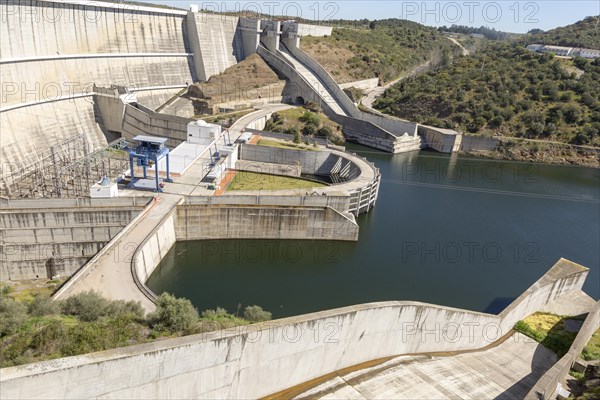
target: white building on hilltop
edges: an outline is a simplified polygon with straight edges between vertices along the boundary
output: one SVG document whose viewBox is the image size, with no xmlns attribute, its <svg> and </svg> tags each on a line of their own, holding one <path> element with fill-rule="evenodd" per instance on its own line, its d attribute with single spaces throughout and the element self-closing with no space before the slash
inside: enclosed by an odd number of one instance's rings
<svg viewBox="0 0 600 400">
<path fill-rule="evenodd" d="M 537 44 L 531 44 L 526 47 L 526 49 L 533 52 L 544 53 L 553 53 L 558 56 L 565 57 L 582 57 L 587 59 L 591 59 L 600 58 L 600 50 L 581 48 L 577 48 L 558 46 L 547 45 Z"/>
</svg>

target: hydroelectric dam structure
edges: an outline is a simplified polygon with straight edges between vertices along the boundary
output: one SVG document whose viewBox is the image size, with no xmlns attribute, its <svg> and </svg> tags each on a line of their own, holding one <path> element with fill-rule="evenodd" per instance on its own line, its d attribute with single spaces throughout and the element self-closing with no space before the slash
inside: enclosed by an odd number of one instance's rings
<svg viewBox="0 0 600 400">
<path fill-rule="evenodd" d="M 495 146 L 494 141 L 360 111 L 325 69 L 300 49 L 302 36 L 331 36 L 332 27 L 198 12 L 135 3 L 76 0 L 2 0 L 0 10 L 0 279 L 14 281 L 71 276 L 53 297 L 60 300 L 93 288 L 110 299 L 139 300 L 146 311 L 154 310 L 156 297 L 145 282 L 177 240 L 236 239 L 329 240 L 358 241 L 357 215 L 369 212 L 377 201 L 381 174 L 372 162 L 327 143 L 317 152 L 264 148 L 247 142 L 235 149 L 230 145 L 246 132 L 259 133 L 273 113 L 307 101 L 318 103 L 329 118 L 341 126 L 347 140 L 393 154 L 429 148 L 445 153 Z M 342 389 L 357 394 L 343 375 L 352 369 L 369 376 L 390 373 L 399 366 L 415 364 L 417 369 L 400 369 L 400 376 L 416 376 L 385 393 L 365 390 L 361 398 L 416 395 L 452 398 L 510 395 L 515 398 L 550 398 L 599 324 L 600 305 L 581 291 L 589 270 L 563 258 L 498 315 L 408 301 L 395 301 L 357 305 L 232 329 L 160 341 L 0 370 L 0 399 L 65 398 L 237 398 L 325 396 Z M 191 116 L 180 116 L 169 107 L 192 84 L 206 81 L 256 53 L 286 80 L 280 96 L 230 125 L 223 145 L 248 168 L 275 164 L 285 174 L 300 170 L 345 178 L 317 191 L 265 193 L 247 192 L 217 196 L 199 183 L 208 173 L 208 155 L 199 158 L 168 192 L 157 196 L 131 191 L 113 198 L 91 198 L 90 189 L 104 176 L 117 177 L 129 168 L 128 142 L 141 135 L 165 138 L 169 149 L 188 142 Z M 511 331 L 516 322 L 537 311 L 588 315 L 569 351 L 561 358 L 543 352 L 539 346 Z M 468 353 L 481 360 L 494 360 L 477 371 L 465 367 Z M 437 372 L 447 380 L 418 371 L 419 366 Z M 510 367 L 519 372 L 508 377 L 501 369 Z M 446 371 L 448 359 L 459 367 Z M 464 390 L 481 386 L 481 393 Z M 431 332 L 444 339 L 431 341 Z"/>
</svg>

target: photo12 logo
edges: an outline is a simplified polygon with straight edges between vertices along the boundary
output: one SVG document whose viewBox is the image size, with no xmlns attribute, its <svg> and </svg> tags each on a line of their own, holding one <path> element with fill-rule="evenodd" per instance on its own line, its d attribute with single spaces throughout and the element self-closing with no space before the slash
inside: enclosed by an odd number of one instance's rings
<svg viewBox="0 0 600 400">
<path fill-rule="evenodd" d="M 199 11 L 207 11 L 210 13 L 224 13 L 249 17 L 259 18 L 283 16 L 292 19 L 305 19 L 315 21 L 328 21 L 336 18 L 340 10 L 340 6 L 337 2 L 329 1 L 320 2 L 316 1 L 306 2 L 302 1 L 282 2 L 275 1 L 253 2 L 242 2 L 222 1 L 220 2 L 202 2 L 198 5 Z"/>
<path fill-rule="evenodd" d="M 423 1 L 419 2 L 402 2 L 400 18 L 414 21 L 426 24 L 438 24 L 442 23 L 451 24 L 472 24 L 478 21 L 482 21 L 487 24 L 496 24 L 503 21 L 516 23 L 535 24 L 540 22 L 538 18 L 540 8 L 538 2 L 506 2 L 502 1 L 498 2 L 489 1 L 479 2 L 470 1 L 458 2 L 451 1 L 447 2 L 443 1 Z"/>
</svg>

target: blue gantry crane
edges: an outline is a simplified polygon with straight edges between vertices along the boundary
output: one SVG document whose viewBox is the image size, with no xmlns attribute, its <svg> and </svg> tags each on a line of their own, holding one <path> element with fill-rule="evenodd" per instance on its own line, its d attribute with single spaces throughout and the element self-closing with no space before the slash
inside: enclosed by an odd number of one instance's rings
<svg viewBox="0 0 600 400">
<path fill-rule="evenodd" d="M 134 148 L 128 146 L 127 151 L 129 152 L 131 181 L 129 187 L 135 189 L 152 189 L 146 185 L 139 184 L 135 177 L 134 165 L 143 167 L 143 180 L 147 183 L 147 169 L 152 166 L 150 162 L 154 162 L 155 176 L 156 192 L 163 192 L 160 186 L 160 182 L 158 166 L 160 160 L 166 157 L 166 177 L 165 182 L 171 182 L 169 166 L 169 149 L 165 146 L 166 138 L 139 135 L 133 138 L 133 141 L 137 142 L 137 146 Z"/>
</svg>

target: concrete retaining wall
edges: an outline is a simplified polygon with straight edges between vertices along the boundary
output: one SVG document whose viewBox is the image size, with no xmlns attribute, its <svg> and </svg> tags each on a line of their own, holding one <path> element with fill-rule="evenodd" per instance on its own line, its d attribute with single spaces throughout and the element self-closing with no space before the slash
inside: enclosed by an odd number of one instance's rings
<svg viewBox="0 0 600 400">
<path fill-rule="evenodd" d="M 455 131 L 447 129 L 443 129 L 429 126 L 419 125 L 418 128 L 418 133 L 423 139 L 427 147 L 443 153 L 450 153 L 458 151 L 460 149 L 463 137 L 464 136 Z"/>
<path fill-rule="evenodd" d="M 255 161 L 239 160 L 236 162 L 235 169 L 238 171 L 253 172 L 257 173 L 277 175 L 293 177 L 301 177 L 301 166 L 286 165 L 263 162 Z"/>
<path fill-rule="evenodd" d="M 283 206 L 260 206 L 226 205 L 222 206 L 214 205 L 208 206 L 180 206 L 177 211 L 176 234 L 178 240 L 249 239 L 277 239 L 357 241 L 359 229 L 352 216 L 344 215 L 330 208 L 293 207 Z"/>
<path fill-rule="evenodd" d="M 132 272 L 138 283 L 143 283 L 144 288 L 147 280 L 166 254 L 176 242 L 175 223 L 175 209 L 163 221 L 146 239 L 136 251 L 132 260 Z M 145 289 L 144 293 L 150 293 L 150 297 L 154 297 L 149 289 Z"/>
<path fill-rule="evenodd" d="M 499 143 L 497 139 L 480 136 L 467 135 L 463 135 L 462 140 L 460 147 L 460 151 L 490 151 L 496 149 Z"/>
<path fill-rule="evenodd" d="M 271 205 L 276 206 L 299 207 L 324 208 L 331 208 L 342 213 L 346 212 L 349 207 L 349 197 L 343 195 L 333 196 L 287 196 L 275 195 L 271 196 L 267 195 L 243 195 L 229 194 L 224 196 L 208 197 L 187 197 L 185 203 L 186 206 L 200 205 L 206 206 L 213 205 L 256 205 L 267 206 Z"/>
<path fill-rule="evenodd" d="M 167 145 L 172 148 L 177 146 L 187 140 L 187 125 L 192 119 L 185 118 L 158 113 L 146 108 L 139 104 L 136 105 L 126 104 L 125 109 L 122 127 L 122 134 L 124 138 L 131 139 L 138 135 L 145 135 L 158 136 L 168 138 Z"/>
<path fill-rule="evenodd" d="M 156 342 L 98 353 L 3 369 L 0 379 L 0 397 L 5 398 L 25 399 L 40 398 L 175 398 L 255 398 L 262 397 L 341 369 L 380 358 L 402 354 L 480 349 L 506 334 L 518 319 L 522 319 L 558 297 L 581 289 L 588 270 L 562 259 L 546 274 L 499 316 L 415 302 L 390 302 L 366 304 L 299 316 L 241 328 Z"/>
<path fill-rule="evenodd" d="M 600 302 L 598 302 L 595 308 L 588 315 L 584 323 L 580 329 L 568 352 L 550 369 L 543 375 L 526 397 L 528 399 L 542 399 L 546 400 L 555 399 L 559 383 L 564 380 L 574 363 L 579 357 L 583 349 L 589 341 L 592 336 L 600 327 Z"/>
<path fill-rule="evenodd" d="M 255 145 L 243 144 L 241 147 L 240 159 L 244 160 L 295 166 L 300 165 L 302 173 L 314 175 L 332 175 L 340 172 L 340 164 L 344 165 L 349 164 L 348 179 L 352 179 L 356 177 L 360 174 L 360 170 L 350 159 L 344 159 L 340 156 L 329 151 L 311 151 L 275 148 Z"/>
<path fill-rule="evenodd" d="M 124 198 L 109 207 L 90 207 L 91 201 L 83 201 L 81 206 L 68 207 L 73 203 L 77 204 L 77 200 L 62 202 L 61 200 L 15 201 L 7 202 L 0 215 L 0 279 L 5 280 L 18 280 L 44 278 L 51 278 L 55 276 L 69 276 L 74 273 L 97 253 L 140 213 L 143 203 L 138 207 L 132 206 L 132 200 Z M 45 204 L 47 208 L 34 208 Z"/>
</svg>

